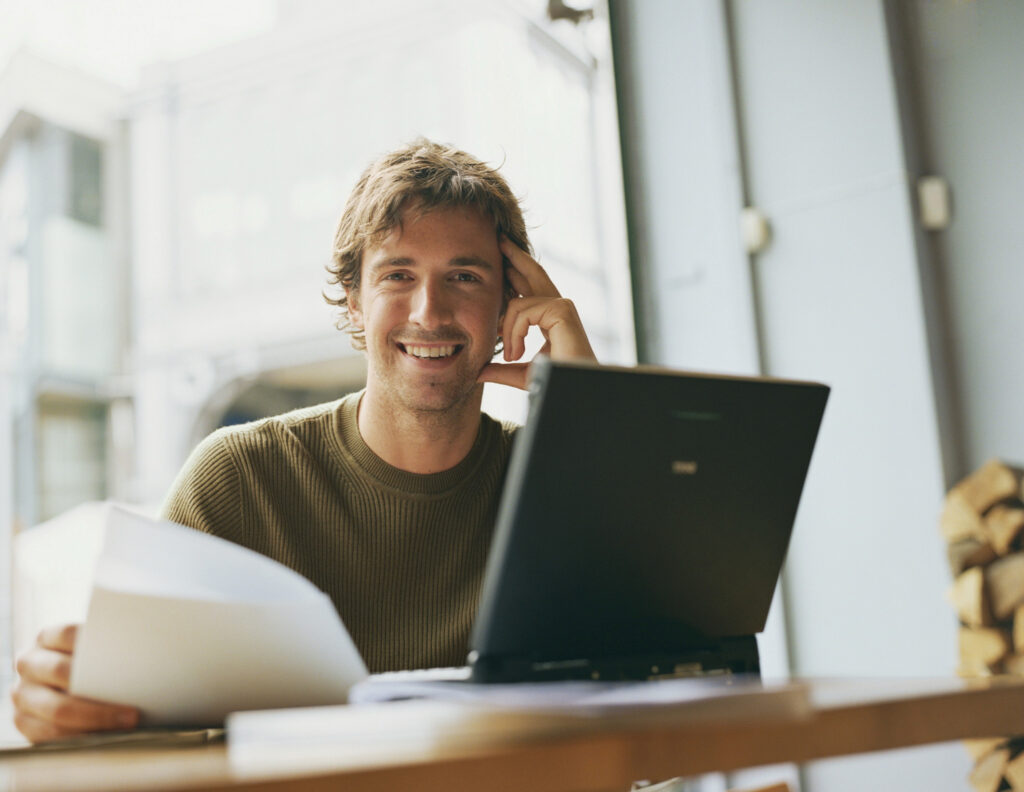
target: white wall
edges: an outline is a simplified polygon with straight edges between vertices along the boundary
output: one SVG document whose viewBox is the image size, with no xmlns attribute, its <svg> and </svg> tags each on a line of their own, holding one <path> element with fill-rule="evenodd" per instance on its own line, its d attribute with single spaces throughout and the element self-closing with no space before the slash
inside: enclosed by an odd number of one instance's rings
<svg viewBox="0 0 1024 792">
<path fill-rule="evenodd" d="M 936 519 L 948 472 L 943 468 L 942 372 L 935 369 L 937 339 L 930 334 L 920 266 L 927 253 L 920 246 L 900 103 L 883 0 L 631 1 L 614 3 L 642 43 L 636 57 L 617 67 L 640 97 L 627 136 L 634 268 L 639 268 L 647 358 L 679 366 L 729 370 L 753 365 L 770 375 L 825 380 L 833 389 L 803 498 L 784 575 L 792 670 L 801 675 L 949 676 L 955 667 L 955 620 L 943 596 L 949 581 Z M 966 778 L 969 764 L 961 747 L 949 746 L 813 764 L 804 771 L 805 788 L 817 792 L 949 787 Z M 738 253 L 738 215 L 743 204 L 757 206 L 770 220 L 774 237 L 767 249 L 748 260 Z"/>
<path fill-rule="evenodd" d="M 766 372 L 824 380 L 834 386 L 785 569 L 795 672 L 806 675 L 951 675 L 955 666 L 955 622 L 943 595 L 949 581 L 935 519 L 945 484 L 910 194 L 882 3 L 739 2 L 734 4 L 734 37 L 749 200 L 772 220 L 774 244 L 754 262 Z M 923 761 L 919 753 L 812 765 L 805 771 L 810 790 L 904 789 L 908 786 L 940 788 L 951 777 L 966 777 L 967 761 L 961 748 L 954 746 Z"/>
<path fill-rule="evenodd" d="M 949 329 L 963 429 L 964 455 L 962 472 L 976 468 L 994 456 L 1024 464 L 1024 367 L 1019 365 L 1024 334 L 1024 221 L 1024 147 L 1020 143 L 1024 122 L 1024 96 L 1020 89 L 1024 68 L 1024 49 L 1020 44 L 1024 25 L 1024 4 L 1010 0 L 961 3 L 954 0 L 918 0 L 908 5 L 915 82 L 919 90 L 920 122 L 926 167 L 949 182 L 953 198 L 953 220 L 948 229 L 932 235 L 938 254 L 935 264 L 945 286 Z"/>
<path fill-rule="evenodd" d="M 954 668 L 952 618 L 942 596 L 947 579 L 935 513 L 943 492 L 943 476 L 914 240 L 914 226 L 881 3 L 736 2 L 733 23 L 749 200 L 771 218 L 774 242 L 754 263 L 765 370 L 774 375 L 822 379 L 833 387 L 787 568 L 791 592 L 796 670 L 802 673 L 949 674 Z"/>
</svg>

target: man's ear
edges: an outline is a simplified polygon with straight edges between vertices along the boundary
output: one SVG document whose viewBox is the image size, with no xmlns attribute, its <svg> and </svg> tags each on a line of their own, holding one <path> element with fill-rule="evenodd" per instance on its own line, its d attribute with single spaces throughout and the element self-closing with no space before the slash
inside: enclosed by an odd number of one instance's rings
<svg viewBox="0 0 1024 792">
<path fill-rule="evenodd" d="M 347 309 L 349 324 L 360 330 L 364 329 L 363 324 L 363 318 L 358 297 L 358 290 L 351 288 L 346 288 L 345 290 L 347 301 Z"/>
</svg>

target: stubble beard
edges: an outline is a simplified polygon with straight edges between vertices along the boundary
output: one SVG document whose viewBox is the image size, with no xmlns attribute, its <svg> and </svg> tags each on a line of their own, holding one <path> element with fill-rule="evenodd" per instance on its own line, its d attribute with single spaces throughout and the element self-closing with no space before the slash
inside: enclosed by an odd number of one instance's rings
<svg viewBox="0 0 1024 792">
<path fill-rule="evenodd" d="M 412 417 L 419 423 L 440 426 L 456 423 L 467 411 L 478 412 L 483 386 L 476 381 L 479 375 L 466 360 L 457 362 L 458 371 L 452 377 L 450 373 L 432 380 L 428 374 L 417 382 L 396 372 L 393 367 L 379 364 L 376 379 L 379 383 L 381 396 L 389 403 L 396 418 L 402 415 Z M 467 354 L 468 350 L 463 350 L 462 354 Z"/>
</svg>

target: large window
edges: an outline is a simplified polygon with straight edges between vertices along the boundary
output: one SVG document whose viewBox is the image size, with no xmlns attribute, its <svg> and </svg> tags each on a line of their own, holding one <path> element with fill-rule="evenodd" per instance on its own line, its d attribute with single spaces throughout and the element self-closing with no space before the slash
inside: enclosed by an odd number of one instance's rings
<svg viewBox="0 0 1024 792">
<path fill-rule="evenodd" d="M 107 494 L 106 454 L 107 410 L 104 403 L 45 397 L 40 400 L 37 416 L 37 443 L 36 447 L 38 503 L 39 519 L 45 520 L 84 502 L 103 499 Z"/>
<path fill-rule="evenodd" d="M 574 299 L 600 358 L 626 364 L 635 358 L 607 21 L 601 16 L 580 26 L 548 20 L 546 0 L 404 0 L 367 4 L 329 0 L 202 0 L 204 25 L 182 24 L 182 6 L 104 1 L 102 14 L 89 13 L 93 0 L 49 0 L 50 15 L 76 21 L 75 29 L 34 24 L 32 34 L 53 61 L 20 62 L 19 73 L 38 72 L 19 94 L 31 98 L 0 133 L 0 253 L 10 264 L 0 277 L 0 340 L 0 372 L 12 385 L 0 402 L 3 491 L 12 493 L 10 512 L 0 515 L 0 542 L 83 501 L 115 496 L 155 512 L 185 457 L 203 433 L 218 425 L 341 395 L 360 385 L 365 368 L 322 297 L 335 222 L 359 173 L 371 158 L 420 135 L 454 144 L 499 167 L 523 201 L 533 243 L 560 290 Z M 489 384 L 484 408 L 501 418 L 525 415 L 525 394 Z"/>
</svg>

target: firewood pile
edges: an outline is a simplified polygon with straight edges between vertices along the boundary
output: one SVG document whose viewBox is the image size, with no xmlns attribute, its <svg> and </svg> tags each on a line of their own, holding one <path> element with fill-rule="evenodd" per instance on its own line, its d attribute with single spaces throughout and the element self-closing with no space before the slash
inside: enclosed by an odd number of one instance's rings
<svg viewBox="0 0 1024 792">
<path fill-rule="evenodd" d="M 1022 469 L 992 459 L 956 485 L 947 495 L 940 522 L 954 580 L 948 595 L 959 618 L 959 675 L 968 677 L 987 676 L 1002 673 L 1024 675 L 1024 493 Z M 969 779 L 976 792 L 995 792 L 1000 789 L 1024 790 L 1024 737 L 965 741 L 965 745 L 976 763 Z"/>
</svg>

